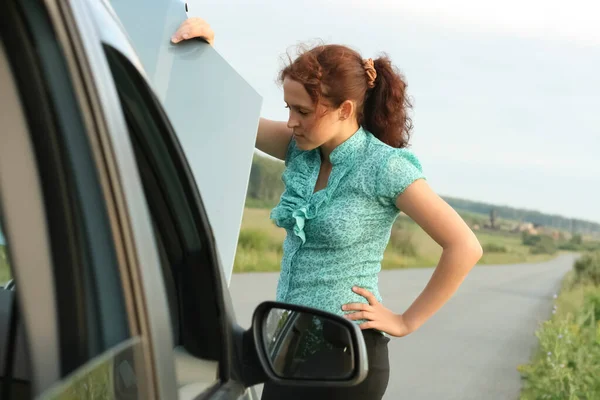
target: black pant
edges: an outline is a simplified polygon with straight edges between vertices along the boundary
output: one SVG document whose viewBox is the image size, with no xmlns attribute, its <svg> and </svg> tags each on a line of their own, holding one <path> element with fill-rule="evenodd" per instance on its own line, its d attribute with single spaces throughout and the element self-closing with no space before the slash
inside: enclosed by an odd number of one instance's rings
<svg viewBox="0 0 600 400">
<path fill-rule="evenodd" d="M 334 400 L 338 399 L 349 400 L 381 400 L 387 388 L 389 377 L 389 367 L 388 346 L 389 338 L 376 331 L 370 330 L 363 330 L 363 334 L 367 350 L 369 365 L 369 370 L 368 375 L 364 381 L 357 386 L 349 387 L 321 387 L 289 386 L 279 385 L 269 382 L 264 384 L 261 400 L 277 400 L 281 399 L 286 400 Z"/>
</svg>

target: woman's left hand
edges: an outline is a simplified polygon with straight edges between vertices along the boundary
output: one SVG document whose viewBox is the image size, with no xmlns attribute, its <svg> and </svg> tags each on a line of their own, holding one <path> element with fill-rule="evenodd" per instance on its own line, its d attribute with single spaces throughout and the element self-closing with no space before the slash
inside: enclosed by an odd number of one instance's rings
<svg viewBox="0 0 600 400">
<path fill-rule="evenodd" d="M 368 320 L 358 325 L 362 329 L 374 329 L 382 331 L 393 336 L 400 337 L 408 335 L 411 331 L 401 314 L 396 314 L 381 304 L 372 293 L 363 288 L 353 287 L 352 290 L 356 293 L 366 298 L 369 304 L 359 303 L 350 303 L 342 306 L 342 310 L 347 311 L 355 311 L 344 316 L 351 320 Z"/>
</svg>

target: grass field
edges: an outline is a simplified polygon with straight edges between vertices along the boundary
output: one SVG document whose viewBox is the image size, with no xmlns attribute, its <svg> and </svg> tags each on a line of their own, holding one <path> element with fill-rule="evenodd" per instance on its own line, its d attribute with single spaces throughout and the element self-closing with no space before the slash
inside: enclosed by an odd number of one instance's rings
<svg viewBox="0 0 600 400">
<path fill-rule="evenodd" d="M 281 244 L 285 237 L 285 231 L 275 226 L 269 218 L 269 210 L 262 208 L 245 208 L 234 268 L 234 272 L 273 271 L 278 271 L 281 257 Z M 393 229 L 391 242 L 385 253 L 382 265 L 383 269 L 426 267 L 435 266 L 441 254 L 441 248 L 415 223 L 406 216 L 400 216 Z M 548 255 L 531 255 L 529 247 L 523 245 L 521 235 L 504 232 L 475 232 L 484 248 L 484 255 L 479 264 L 502 264 L 546 261 L 554 256 Z"/>
<path fill-rule="evenodd" d="M 2 285 L 6 282 L 11 278 L 11 274 L 8 261 L 8 257 L 6 253 L 6 248 L 4 245 L 0 245 L 0 285 Z"/>
<path fill-rule="evenodd" d="M 596 257 L 596 263 L 585 262 L 585 272 L 595 275 L 595 280 L 591 280 L 575 268 L 564 278 L 561 290 L 554 302 L 554 309 L 551 318 L 540 325 L 536 333 L 538 340 L 538 346 L 529 363 L 517 366 L 523 380 L 523 384 L 520 400 L 548 399 L 583 400 L 599 399 L 600 389 L 600 319 L 600 293 L 599 278 L 600 266 L 597 261 L 600 257 Z"/>
</svg>

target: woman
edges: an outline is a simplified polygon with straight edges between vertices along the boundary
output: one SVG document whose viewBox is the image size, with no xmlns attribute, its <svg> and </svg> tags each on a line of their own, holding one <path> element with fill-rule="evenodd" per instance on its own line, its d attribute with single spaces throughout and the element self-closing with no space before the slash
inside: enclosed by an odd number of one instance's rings
<svg viewBox="0 0 600 400">
<path fill-rule="evenodd" d="M 482 255 L 482 250 L 477 238 L 457 213 L 428 186 L 418 159 L 407 147 L 411 125 L 405 81 L 386 57 L 365 60 L 355 51 L 340 45 L 324 45 L 305 50 L 282 70 L 280 76 L 289 117 L 287 123 L 261 119 L 256 140 L 256 148 L 286 162 L 283 178 L 285 190 L 278 205 L 272 210 L 271 218 L 287 231 L 277 293 L 277 301 L 301 304 L 341 315 L 358 323 L 364 335 L 369 357 L 369 375 L 362 384 L 351 388 L 319 388 L 285 387 L 266 383 L 262 399 L 382 399 L 389 380 L 388 336 L 402 337 L 414 332 L 447 302 Z M 384 307 L 378 289 L 378 274 L 393 224 L 401 210 L 422 227 L 443 249 L 438 265 L 424 290 L 402 314 Z M 202 19 L 192 18 L 184 22 L 173 36 L 173 43 L 199 36 L 214 44 L 214 33 Z"/>
</svg>

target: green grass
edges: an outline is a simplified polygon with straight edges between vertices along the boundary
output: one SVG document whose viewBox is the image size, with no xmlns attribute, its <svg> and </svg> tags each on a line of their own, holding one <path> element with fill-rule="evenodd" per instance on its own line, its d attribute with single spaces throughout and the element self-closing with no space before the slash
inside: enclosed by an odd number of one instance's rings
<svg viewBox="0 0 600 400">
<path fill-rule="evenodd" d="M 517 367 L 524 381 L 520 399 L 525 400 L 550 399 L 555 400 L 588 400 L 597 399 L 600 388 L 600 322 L 600 287 L 590 282 L 580 282 L 576 277 L 575 271 L 570 271 L 564 279 L 561 290 L 556 300 L 552 317 L 541 325 L 535 334 L 540 342 L 529 363 Z"/>
<path fill-rule="evenodd" d="M 285 237 L 285 231 L 272 223 L 269 218 L 269 209 L 246 208 L 243 217 L 242 227 L 238 243 L 234 265 L 234 272 L 278 271 L 280 264 L 282 253 L 282 244 Z"/>
<path fill-rule="evenodd" d="M 114 389 L 113 360 L 102 356 L 90 362 L 66 378 L 47 392 L 42 398 L 45 400 L 83 400 L 106 399 L 112 399 L 116 398 L 117 394 Z"/>
<path fill-rule="evenodd" d="M 244 212 L 239 242 L 234 265 L 234 272 L 270 272 L 279 270 L 281 257 L 281 246 L 285 237 L 285 231 L 273 224 L 269 217 L 270 209 L 247 207 Z M 441 247 L 415 223 L 405 215 L 401 215 L 395 223 L 390 242 L 386 250 L 382 264 L 383 269 L 431 267 L 436 266 L 442 251 Z M 532 255 L 529 247 L 522 244 L 522 238 L 520 234 L 503 231 L 477 231 L 476 233 L 483 247 L 488 249 L 479 264 L 503 264 L 539 262 L 551 259 L 554 255 Z"/>
<path fill-rule="evenodd" d="M 478 231 L 476 234 L 484 250 L 484 254 L 479 264 L 483 265 L 490 264 L 503 264 L 540 262 L 550 260 L 557 255 L 545 254 L 531 254 L 531 248 L 522 244 L 522 236 L 518 233 L 512 233 L 504 231 Z M 507 250 L 500 252 L 489 251 L 490 248 L 498 246 Z"/>
<path fill-rule="evenodd" d="M 247 197 L 245 203 L 246 210 L 247 209 L 271 209 L 277 205 L 277 202 L 268 201 L 251 198 Z"/>
<path fill-rule="evenodd" d="M 2 285 L 6 282 L 11 279 L 11 271 L 10 266 L 8 260 L 8 255 L 6 251 L 6 247 L 4 245 L 0 245 L 0 285 Z"/>
<path fill-rule="evenodd" d="M 598 292 L 599 288 L 592 284 L 586 283 L 588 284 L 576 285 L 574 284 L 575 276 L 574 272 L 570 271 L 563 280 L 561 291 L 556 302 L 556 312 L 553 317 L 556 319 L 566 319 L 567 316 L 571 314 L 575 314 L 581 311 L 584 305 L 585 299 L 588 295 Z"/>
</svg>

